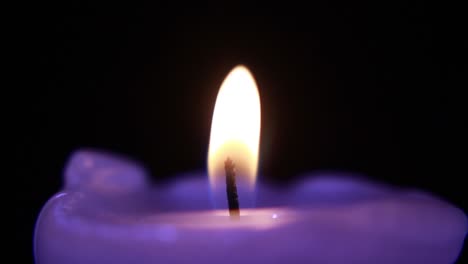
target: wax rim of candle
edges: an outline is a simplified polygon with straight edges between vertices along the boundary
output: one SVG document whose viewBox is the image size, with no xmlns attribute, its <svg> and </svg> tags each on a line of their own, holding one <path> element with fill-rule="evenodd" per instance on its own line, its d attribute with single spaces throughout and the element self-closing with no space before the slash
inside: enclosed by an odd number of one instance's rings
<svg viewBox="0 0 468 264">
<path fill-rule="evenodd" d="M 450 204 L 423 192 L 382 188 L 383 192 L 369 192 L 373 195 L 360 197 L 354 201 L 340 204 L 334 201 L 326 206 L 317 206 L 331 200 L 318 200 L 317 203 L 299 205 L 285 215 L 281 213 L 284 208 L 277 208 L 265 215 L 269 217 L 264 229 L 241 225 L 247 222 L 242 222 L 237 226 L 225 229 L 220 222 L 218 227 L 209 222 L 198 224 L 191 222 L 171 221 L 172 217 L 195 214 L 194 219 L 203 219 L 205 214 L 198 208 L 192 212 L 172 212 L 158 209 L 157 199 L 167 195 L 169 199 L 161 202 L 189 202 L 191 197 L 182 195 L 188 190 L 198 190 L 195 195 L 206 191 L 206 178 L 190 179 L 186 178 L 181 182 L 175 183 L 167 190 L 149 187 L 143 184 L 132 185 L 128 191 L 124 188 L 110 189 L 102 188 L 97 184 L 90 188 L 88 184 L 78 184 L 79 188 L 67 188 L 49 200 L 39 215 L 35 231 L 35 252 L 40 255 L 47 250 L 54 250 L 49 241 L 59 241 L 66 243 L 55 236 L 62 234 L 82 239 L 95 238 L 102 242 L 125 239 L 129 241 L 171 244 L 188 243 L 195 247 L 200 243 L 192 235 L 197 234 L 201 235 L 208 230 L 211 234 L 205 238 L 214 243 L 224 242 L 226 232 L 236 231 L 233 247 L 240 241 L 244 243 L 252 243 L 258 239 L 271 236 L 284 236 L 285 228 L 294 230 L 293 235 L 300 236 L 306 234 L 324 235 L 327 231 L 337 239 L 341 236 L 345 240 L 352 234 L 360 234 L 361 240 L 389 239 L 415 245 L 423 248 L 442 247 L 453 244 L 449 258 L 456 258 L 465 237 L 468 228 L 466 215 L 459 209 Z M 349 178 L 325 177 L 305 180 L 292 188 L 301 197 L 293 197 L 288 201 L 293 204 L 299 198 L 305 200 L 317 198 L 317 191 L 321 190 L 322 194 L 339 190 L 343 197 L 350 198 L 353 191 L 373 190 L 370 185 L 365 185 L 363 181 L 351 182 Z M 132 181 L 132 177 L 136 177 L 138 182 L 147 182 L 140 170 L 122 169 L 118 175 L 119 183 Z M 99 162 L 100 156 L 92 152 L 84 153 Z M 91 172 L 82 179 L 88 182 L 93 180 L 90 176 L 96 172 Z M 325 242 L 317 238 L 309 237 L 310 243 Z M 259 232 L 255 237 L 248 230 Z M 213 211 L 208 214 L 215 215 L 220 212 Z M 181 185 L 185 190 L 178 192 Z M 207 199 L 196 202 L 206 203 Z M 337 181 L 343 185 L 333 185 Z M 227 213 L 225 222 L 229 223 Z M 169 220 L 160 222 L 164 217 Z M 149 193 L 152 199 L 146 199 Z M 82 158 L 74 161 L 83 162 Z M 188 208 L 182 203 L 181 208 Z M 186 241 L 187 236 L 193 238 Z M 105 179 L 111 180 L 112 176 Z"/>
</svg>

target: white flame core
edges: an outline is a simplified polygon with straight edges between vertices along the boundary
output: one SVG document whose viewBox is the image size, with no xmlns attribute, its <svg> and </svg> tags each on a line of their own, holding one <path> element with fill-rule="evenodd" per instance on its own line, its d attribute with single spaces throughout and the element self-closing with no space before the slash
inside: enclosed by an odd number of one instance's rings
<svg viewBox="0 0 468 264">
<path fill-rule="evenodd" d="M 211 186 L 216 185 L 218 178 L 224 175 L 224 162 L 228 157 L 232 159 L 236 165 L 236 172 L 241 179 L 247 181 L 251 186 L 255 186 L 258 164 L 258 158 L 261 120 L 261 109 L 259 93 L 253 76 L 249 70 L 244 66 L 241 65 L 234 68 L 228 75 L 223 82 L 218 93 L 213 115 L 209 147 L 208 160 L 208 169 Z"/>
</svg>

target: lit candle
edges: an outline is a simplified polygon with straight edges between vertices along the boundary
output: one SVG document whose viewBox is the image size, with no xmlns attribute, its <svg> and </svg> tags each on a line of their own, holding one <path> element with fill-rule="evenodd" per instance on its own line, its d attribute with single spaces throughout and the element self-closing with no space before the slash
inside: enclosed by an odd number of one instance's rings
<svg viewBox="0 0 468 264">
<path fill-rule="evenodd" d="M 36 262 L 40 264 L 69 263 L 266 263 L 453 263 L 460 252 L 467 230 L 467 217 L 460 209 L 421 191 L 398 189 L 380 185 L 349 175 L 325 174 L 310 175 L 296 185 L 280 190 L 256 183 L 260 129 L 260 100 L 254 79 L 248 69 L 241 66 L 234 69 L 225 80 L 218 95 L 213 118 L 208 159 L 209 176 L 194 173 L 168 186 L 150 186 L 143 169 L 138 165 L 115 155 L 92 151 L 77 151 L 66 166 L 64 189 L 49 200 L 42 210 L 36 224 L 34 247 Z M 239 217 L 230 217 L 228 198 L 232 191 L 226 177 L 233 168 L 239 208 Z M 233 164 L 225 163 L 229 159 Z"/>
</svg>

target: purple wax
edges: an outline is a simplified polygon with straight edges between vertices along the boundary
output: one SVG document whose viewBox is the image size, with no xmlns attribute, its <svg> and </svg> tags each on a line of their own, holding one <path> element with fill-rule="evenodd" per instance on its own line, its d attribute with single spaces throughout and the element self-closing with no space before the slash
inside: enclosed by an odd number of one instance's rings
<svg viewBox="0 0 468 264">
<path fill-rule="evenodd" d="M 453 263 L 459 255 L 467 230 L 467 217 L 461 210 L 448 203 L 421 191 L 399 189 L 374 183 L 349 175 L 334 173 L 312 174 L 294 186 L 278 190 L 261 184 L 257 185 L 257 209 L 243 209 L 239 221 L 231 221 L 227 210 L 213 210 L 210 198 L 210 189 L 207 176 L 200 173 L 187 174 L 171 184 L 160 186 L 151 186 L 142 167 L 130 161 L 112 155 L 89 151 L 79 151 L 72 156 L 65 171 L 65 188 L 49 200 L 40 212 L 35 231 L 35 257 L 38 264 L 73 263 L 139 263 L 243 263 L 385 263 L 412 264 Z"/>
</svg>

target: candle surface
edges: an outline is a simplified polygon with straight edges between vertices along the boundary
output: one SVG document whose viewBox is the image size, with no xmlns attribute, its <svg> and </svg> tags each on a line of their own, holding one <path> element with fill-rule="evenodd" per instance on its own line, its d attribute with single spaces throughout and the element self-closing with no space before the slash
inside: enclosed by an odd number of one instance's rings
<svg viewBox="0 0 468 264">
<path fill-rule="evenodd" d="M 241 209 L 240 221 L 231 221 L 227 209 L 212 210 L 209 179 L 201 173 L 182 175 L 178 181 L 164 186 L 152 186 L 146 176 L 144 169 L 136 164 L 123 158 L 100 152 L 86 150 L 76 152 L 70 159 L 64 174 L 65 188 L 50 199 L 42 209 L 36 225 L 34 246 L 36 262 L 40 264 L 69 263 L 290 263 L 453 263 L 460 252 L 467 230 L 467 217 L 462 211 L 446 202 L 419 190 L 404 190 L 370 182 L 358 177 L 334 173 L 312 174 L 290 187 L 279 190 L 259 183 L 256 192 L 256 209 Z"/>
</svg>

